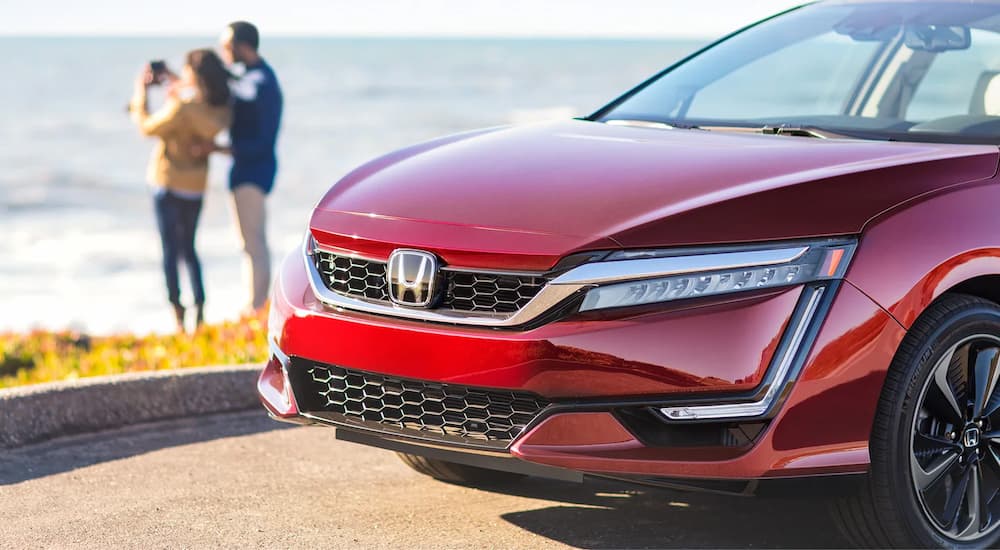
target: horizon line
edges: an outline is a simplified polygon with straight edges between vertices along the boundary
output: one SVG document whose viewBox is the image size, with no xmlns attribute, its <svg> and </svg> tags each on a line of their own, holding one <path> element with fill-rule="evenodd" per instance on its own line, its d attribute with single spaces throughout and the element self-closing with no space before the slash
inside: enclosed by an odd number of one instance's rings
<svg viewBox="0 0 1000 550">
<path fill-rule="evenodd" d="M 342 33 L 279 32 L 267 33 L 268 38 L 325 39 L 414 39 L 454 40 L 475 39 L 536 40 L 544 39 L 549 40 L 626 40 L 649 41 L 699 41 L 716 40 L 718 36 L 700 35 L 664 35 L 642 34 L 637 35 L 615 34 L 493 34 L 463 34 L 447 33 L 443 34 L 367 33 L 352 34 Z M 215 37 L 216 33 L 208 32 L 200 33 L 182 32 L 161 32 L 136 34 L 112 32 L 101 33 L 73 32 L 68 33 L 54 32 L 31 32 L 27 33 L 15 32 L 0 32 L 0 39 L 9 38 L 70 38 L 74 39 L 103 38 L 141 39 L 152 38 L 198 38 Z"/>
</svg>

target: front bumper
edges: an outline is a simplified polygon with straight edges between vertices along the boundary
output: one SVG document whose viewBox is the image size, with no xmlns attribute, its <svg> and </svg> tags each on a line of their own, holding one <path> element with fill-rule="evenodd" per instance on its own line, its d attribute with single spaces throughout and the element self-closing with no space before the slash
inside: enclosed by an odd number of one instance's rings
<svg viewBox="0 0 1000 550">
<path fill-rule="evenodd" d="M 739 479 L 864 472 L 868 464 L 867 441 L 886 367 L 903 335 L 903 329 L 869 299 L 847 282 L 826 287 L 822 306 L 794 349 L 786 350 L 810 289 L 802 287 L 707 303 L 681 305 L 628 317 L 567 319 L 520 332 L 437 325 L 333 310 L 319 302 L 311 291 L 300 256 L 293 254 L 284 264 L 276 284 L 270 326 L 275 353 L 258 382 L 262 400 L 273 416 L 287 420 L 336 425 L 343 429 L 446 446 L 452 449 L 506 454 L 531 463 L 591 473 L 649 479 L 662 478 Z M 506 439 L 487 445 L 466 437 L 438 438 L 432 425 L 426 430 L 403 423 L 404 429 L 386 429 L 396 418 L 385 421 L 317 410 L 315 392 L 301 381 L 309 365 L 346 369 L 350 372 L 401 381 L 430 382 L 438 386 L 498 392 L 522 392 L 538 397 L 546 405 Z M 691 422 L 672 421 L 657 413 L 663 406 L 700 406 L 757 401 L 770 387 L 783 357 L 790 357 L 788 379 L 796 383 L 779 387 L 773 405 L 758 418 Z"/>
</svg>

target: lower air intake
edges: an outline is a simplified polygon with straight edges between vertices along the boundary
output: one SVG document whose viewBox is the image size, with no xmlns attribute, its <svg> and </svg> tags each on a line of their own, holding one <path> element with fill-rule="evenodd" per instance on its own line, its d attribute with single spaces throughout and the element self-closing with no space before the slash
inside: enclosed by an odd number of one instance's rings
<svg viewBox="0 0 1000 550">
<path fill-rule="evenodd" d="M 457 442 L 471 446 L 506 448 L 549 403 L 531 393 L 480 389 L 463 386 L 402 379 L 309 362 L 300 362 L 292 367 L 294 392 L 301 411 L 338 423 L 346 423 L 372 430 L 429 439 Z"/>
</svg>

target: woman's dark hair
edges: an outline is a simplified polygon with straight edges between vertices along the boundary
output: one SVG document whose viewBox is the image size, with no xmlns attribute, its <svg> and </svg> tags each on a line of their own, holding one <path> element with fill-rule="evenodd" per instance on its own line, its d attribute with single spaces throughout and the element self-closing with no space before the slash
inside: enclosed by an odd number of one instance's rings
<svg viewBox="0 0 1000 550">
<path fill-rule="evenodd" d="M 218 55 L 210 49 L 198 49 L 187 53 L 187 63 L 197 75 L 204 100 L 214 106 L 220 106 L 227 105 L 230 100 L 230 93 L 229 82 L 231 75 Z"/>
</svg>

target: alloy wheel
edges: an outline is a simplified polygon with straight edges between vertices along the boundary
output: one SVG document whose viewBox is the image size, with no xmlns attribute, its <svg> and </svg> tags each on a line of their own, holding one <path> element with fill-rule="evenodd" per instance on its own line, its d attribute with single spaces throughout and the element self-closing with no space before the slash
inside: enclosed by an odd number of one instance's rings
<svg viewBox="0 0 1000 550">
<path fill-rule="evenodd" d="M 913 420 L 910 443 L 910 468 L 913 487 L 926 517 L 943 536 L 958 542 L 975 542 L 994 532 L 1000 525 L 1000 394 L 997 390 L 1000 374 L 1000 338 L 988 335 L 977 335 L 965 339 L 951 347 L 933 367 L 917 401 L 919 407 Z"/>
</svg>

